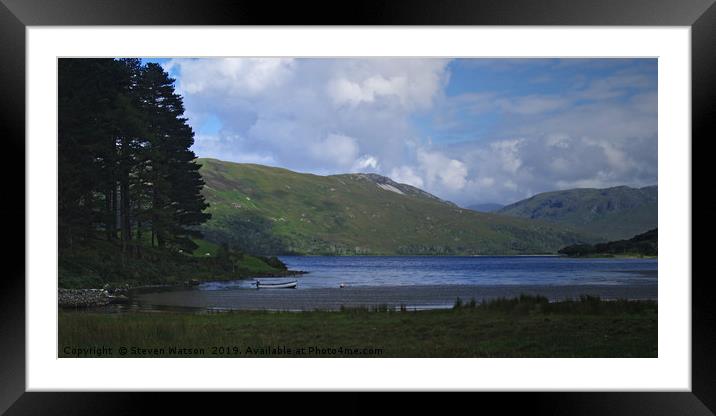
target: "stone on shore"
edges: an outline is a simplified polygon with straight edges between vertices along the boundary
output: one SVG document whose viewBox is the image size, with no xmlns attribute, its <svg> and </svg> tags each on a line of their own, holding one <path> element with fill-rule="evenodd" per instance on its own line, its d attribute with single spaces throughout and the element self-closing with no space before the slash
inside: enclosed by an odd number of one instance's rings
<svg viewBox="0 0 716 416">
<path fill-rule="evenodd" d="M 122 302 L 128 301 L 127 292 L 126 288 L 111 289 L 106 286 L 102 289 L 58 289 L 58 305 L 61 307 L 91 307 L 104 306 L 111 303 Z"/>
</svg>

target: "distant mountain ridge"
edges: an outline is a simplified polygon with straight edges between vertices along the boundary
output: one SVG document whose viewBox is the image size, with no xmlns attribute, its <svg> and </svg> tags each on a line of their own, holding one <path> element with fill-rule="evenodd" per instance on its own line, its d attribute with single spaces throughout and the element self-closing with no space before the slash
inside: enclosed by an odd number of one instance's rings
<svg viewBox="0 0 716 416">
<path fill-rule="evenodd" d="M 495 212 L 503 208 L 504 206 L 505 205 L 494 203 L 481 203 L 483 204 L 477 204 L 469 205 L 465 208 L 475 211 L 480 212 Z"/>
<path fill-rule="evenodd" d="M 353 173 L 349 174 L 330 175 L 330 177 L 365 180 L 376 184 L 379 188 L 405 195 L 411 195 L 431 199 L 455 207 L 457 206 L 453 203 L 442 199 L 418 188 L 407 184 L 398 183 L 387 177 L 373 173 Z"/>
<path fill-rule="evenodd" d="M 225 162 L 213 159 L 198 159 L 205 185 L 202 192 L 210 204 L 208 210 L 213 216 L 201 229 L 208 241 L 227 244 L 251 253 L 265 254 L 362 255 L 463 255 L 494 254 L 536 254 L 555 253 L 560 248 L 571 244 L 596 241 L 587 236 L 559 224 L 476 212 L 461 208 L 419 189 L 376 174 L 345 174 L 325 176 L 293 172 L 285 169 L 260 165 Z"/>
<path fill-rule="evenodd" d="M 570 226 L 580 231 L 608 240 L 625 239 L 657 227 L 658 223 L 658 189 L 655 185 L 641 188 L 622 186 L 602 189 L 584 188 L 541 193 L 527 199 L 506 206 L 495 213 L 516 217 L 543 220 Z"/>
</svg>

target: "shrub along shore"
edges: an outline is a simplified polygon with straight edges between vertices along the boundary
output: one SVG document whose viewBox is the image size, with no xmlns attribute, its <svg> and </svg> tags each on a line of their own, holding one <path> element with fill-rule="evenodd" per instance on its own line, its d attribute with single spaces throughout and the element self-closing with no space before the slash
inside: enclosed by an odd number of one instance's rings
<svg viewBox="0 0 716 416">
<path fill-rule="evenodd" d="M 267 257 L 220 249 L 206 255 L 193 255 L 142 246 L 141 255 L 130 258 L 123 258 L 115 243 L 97 240 L 90 246 L 61 251 L 59 258 L 59 288 L 70 289 L 126 288 L 153 286 L 187 285 L 209 280 L 229 280 L 261 276 L 290 276 L 305 273 L 301 271 L 291 271 L 277 257 Z"/>
</svg>

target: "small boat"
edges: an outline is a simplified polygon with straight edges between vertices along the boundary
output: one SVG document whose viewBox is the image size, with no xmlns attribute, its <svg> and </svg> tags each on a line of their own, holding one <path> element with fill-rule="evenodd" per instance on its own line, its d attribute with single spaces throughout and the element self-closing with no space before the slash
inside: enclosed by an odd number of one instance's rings
<svg viewBox="0 0 716 416">
<path fill-rule="evenodd" d="M 284 288 L 296 288 L 297 286 L 297 280 L 287 282 L 279 283 L 268 283 L 257 281 L 256 282 L 256 287 L 257 289 L 264 288 L 271 288 L 275 289 Z"/>
</svg>

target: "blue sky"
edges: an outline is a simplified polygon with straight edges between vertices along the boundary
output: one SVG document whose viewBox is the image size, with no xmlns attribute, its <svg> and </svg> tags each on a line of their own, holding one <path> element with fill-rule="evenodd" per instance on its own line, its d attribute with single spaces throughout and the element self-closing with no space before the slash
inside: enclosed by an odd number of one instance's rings
<svg viewBox="0 0 716 416">
<path fill-rule="evenodd" d="M 201 157 L 279 166 L 298 171 L 325 174 L 352 172 L 375 172 L 421 188 L 462 205 L 491 202 L 509 203 L 544 191 L 577 187 L 642 186 L 657 184 L 657 59 L 411 59 L 399 58 L 329 59 L 213 59 L 181 59 L 144 60 L 160 63 L 176 80 L 177 91 L 184 96 L 188 119 L 196 134 L 193 150 Z"/>
</svg>

